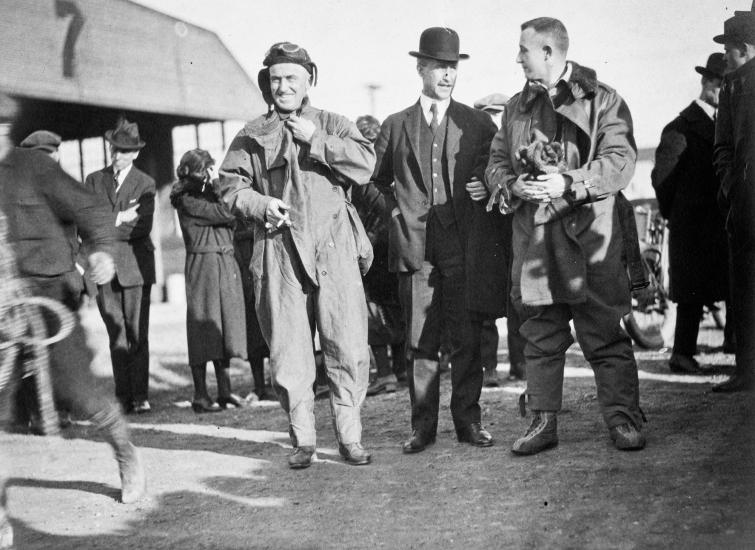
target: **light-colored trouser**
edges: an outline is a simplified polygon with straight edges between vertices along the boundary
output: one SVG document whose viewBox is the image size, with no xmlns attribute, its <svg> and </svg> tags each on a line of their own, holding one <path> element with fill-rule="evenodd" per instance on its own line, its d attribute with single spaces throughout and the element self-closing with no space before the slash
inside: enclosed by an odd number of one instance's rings
<svg viewBox="0 0 755 550">
<path fill-rule="evenodd" d="M 313 385 L 316 375 L 313 344 L 313 330 L 317 327 L 330 389 L 330 402 L 335 432 L 339 443 L 346 444 L 361 442 L 360 407 L 366 395 L 369 373 L 369 349 L 367 341 L 367 312 L 364 292 L 352 235 L 341 231 L 331 237 L 333 246 L 327 246 L 318 258 L 318 288 L 307 283 L 289 234 L 285 232 L 265 240 L 264 261 L 266 276 L 257 281 L 257 312 L 263 334 L 269 345 L 272 383 L 289 418 L 291 439 L 294 446 L 316 446 Z"/>
</svg>

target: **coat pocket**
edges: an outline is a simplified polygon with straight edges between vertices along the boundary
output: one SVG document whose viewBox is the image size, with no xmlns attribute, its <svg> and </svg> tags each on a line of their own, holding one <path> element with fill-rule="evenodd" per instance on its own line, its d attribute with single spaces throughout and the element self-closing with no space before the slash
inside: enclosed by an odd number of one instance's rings
<svg viewBox="0 0 755 550">
<path fill-rule="evenodd" d="M 363 276 L 368 272 L 373 260 L 373 249 L 363 225 L 359 217 L 355 208 L 351 203 L 347 201 L 346 205 L 357 251 L 359 268 Z"/>
</svg>

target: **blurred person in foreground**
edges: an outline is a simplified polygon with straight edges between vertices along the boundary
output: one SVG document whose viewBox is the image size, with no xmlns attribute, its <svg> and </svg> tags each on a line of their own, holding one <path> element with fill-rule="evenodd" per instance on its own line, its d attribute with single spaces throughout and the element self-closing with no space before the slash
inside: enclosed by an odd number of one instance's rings
<svg viewBox="0 0 755 550">
<path fill-rule="evenodd" d="M 40 435 L 44 435 L 40 417 L 35 376 L 31 375 L 23 378 L 18 387 L 15 400 L 15 412 L 14 431 L 28 432 Z M 59 148 L 62 139 L 58 134 L 45 130 L 37 130 L 30 134 L 21 141 L 18 147 L 43 152 L 56 162 L 60 161 Z M 85 287 L 85 282 L 82 276 L 84 271 L 79 264 L 75 263 L 76 270 L 65 275 L 69 278 L 67 282 L 72 296 L 81 295 Z M 78 233 L 74 224 L 68 224 L 65 229 L 74 263 L 79 250 Z M 61 427 L 67 427 L 71 422 L 69 413 L 59 401 L 56 405 L 59 410 Z M 72 297 L 70 306 L 77 306 L 75 301 Z"/>
<path fill-rule="evenodd" d="M 493 437 L 481 424 L 480 398 L 483 376 L 480 354 L 479 324 L 470 321 L 466 301 L 466 251 L 470 225 L 476 201 L 488 194 L 481 181 L 495 125 L 486 114 L 453 100 L 451 96 L 456 83 L 459 61 L 469 56 L 460 52 L 459 36 L 452 28 L 432 27 L 421 32 L 418 51 L 408 52 L 417 59 L 416 69 L 422 85 L 419 99 L 409 108 L 389 116 L 384 122 L 375 146 L 378 159 L 372 182 L 386 195 L 391 204 L 389 270 L 398 273 L 400 298 L 406 324 L 407 370 L 411 402 L 411 437 L 402 444 L 403 453 L 418 453 L 435 442 L 438 426 L 440 391 L 439 351 L 443 340 L 447 338 L 450 351 L 452 393 L 450 407 L 457 440 L 478 447 L 493 446 Z"/>
<path fill-rule="evenodd" d="M 661 214 L 669 222 L 669 252 L 670 298 L 678 304 L 673 349 L 669 362 L 670 371 L 683 374 L 704 374 L 711 369 L 702 367 L 694 357 L 696 353 L 698 332 L 704 306 L 728 298 L 728 246 L 723 217 L 716 206 L 716 199 L 720 184 L 713 165 L 713 150 L 715 131 L 715 121 L 721 83 L 726 65 L 723 53 L 712 53 L 704 66 L 695 66 L 695 71 L 701 75 L 701 94 L 663 129 L 660 142 L 655 154 L 655 164 L 651 177 Z"/>
<path fill-rule="evenodd" d="M 524 361 L 524 339 L 519 333 L 521 321 L 510 300 L 511 236 L 512 215 L 503 216 L 497 208 L 486 213 L 485 204 L 478 201 L 475 213 L 476 217 L 469 239 L 468 274 L 468 302 L 471 312 L 482 320 L 481 353 L 484 372 L 484 386 L 495 387 L 500 385 L 497 373 L 497 353 L 499 337 L 495 321 L 505 314 L 507 327 L 507 347 L 509 362 L 509 381 L 525 380 Z M 474 107 L 487 113 L 499 129 L 508 96 L 494 92 L 476 101 Z"/>
<path fill-rule="evenodd" d="M 314 108 L 309 101 L 309 89 L 316 83 L 317 69 L 305 49 L 287 41 L 274 44 L 267 52 L 257 79 L 270 111 L 247 124 L 234 139 L 220 168 L 219 195 L 235 214 L 250 219 L 254 225 L 254 254 L 251 261 L 257 314 L 263 334 L 269 346 L 272 383 L 289 418 L 289 432 L 294 450 L 288 458 L 290 468 L 301 469 L 311 466 L 316 446 L 313 385 L 316 372 L 312 335 L 317 328 L 330 388 L 330 403 L 340 456 L 351 465 L 369 465 L 372 455 L 362 447 L 360 409 L 365 396 L 369 374 L 369 351 L 367 341 L 367 314 L 361 275 L 368 270 L 373 250 L 349 197 L 351 186 L 367 184 L 374 165 L 374 149 L 351 121 L 340 115 Z"/>
<path fill-rule="evenodd" d="M 138 125 L 121 118 L 115 128 L 105 132 L 104 138 L 110 145 L 111 165 L 88 175 L 85 181 L 86 188 L 97 194 L 102 202 L 111 208 L 116 238 L 114 249 L 116 276 L 109 283 L 98 286 L 97 305 L 108 332 L 116 395 L 126 413 L 148 413 L 152 409 L 148 400 L 149 372 L 149 319 L 151 300 L 151 288 L 155 281 L 154 246 L 150 238 L 155 204 L 155 181 L 132 164 L 146 143 L 140 139 Z"/>
<path fill-rule="evenodd" d="M 728 66 L 732 71 L 725 73 L 719 96 L 719 106 L 715 133 L 714 164 L 721 183 L 717 201 L 725 215 L 731 258 L 731 281 L 733 298 L 735 342 L 735 372 L 728 380 L 713 387 L 714 392 L 752 391 L 755 386 L 755 175 L 752 168 L 755 164 L 755 60 L 755 16 L 750 12 L 738 12 L 724 23 L 724 33 L 713 38 L 715 42 L 724 44 Z"/>
<path fill-rule="evenodd" d="M 633 176 L 636 154 L 630 111 L 620 95 L 597 79 L 595 71 L 565 59 L 570 41 L 564 25 L 557 19 L 542 17 L 522 23 L 517 58 L 527 80 L 523 90 L 509 101 L 493 143 L 485 178 L 493 198 L 488 205 L 513 214 L 512 301 L 522 315 L 521 333 L 525 338 L 527 388 L 520 401 L 523 415 L 527 396 L 534 417 L 524 436 L 516 440 L 511 451 L 527 456 L 558 445 L 557 414 L 561 410 L 566 349 L 573 343 L 569 322 L 573 319 L 580 347 L 594 371 L 601 412 L 615 446 L 621 450 L 640 449 L 645 446 L 639 402 L 638 373 L 630 338 L 621 325 L 621 317 L 630 310 L 630 285 L 625 258 L 630 246 L 636 260 L 639 253 L 633 210 L 621 193 Z"/>
<path fill-rule="evenodd" d="M 5 269 L 0 285 L 7 294 L 15 283 L 23 285 L 32 296 L 49 298 L 61 303 L 72 313 L 73 327 L 69 335 L 52 346 L 49 353 L 52 388 L 56 397 L 71 407 L 73 411 L 89 417 L 113 449 L 120 470 L 122 503 L 131 503 L 142 497 L 146 490 L 145 475 L 136 449 L 130 441 L 128 426 L 119 408 L 92 370 L 93 353 L 87 345 L 85 333 L 75 312 L 79 296 L 70 286 L 70 275 L 75 269 L 67 240 L 67 228 L 74 224 L 84 239 L 91 243 L 88 275 L 98 284 L 105 284 L 114 277 L 115 265 L 111 254 L 114 238 L 110 212 L 102 206 L 97 197 L 64 172 L 57 163 L 43 152 L 13 147 L 9 137 L 11 124 L 17 108 L 14 100 L 0 93 L 0 205 L 7 224 L 7 241 L 2 242 L 4 260 L 16 263 L 15 269 Z M 13 334 L 7 323 L 18 322 L 20 317 L 2 317 L 4 344 L 12 344 Z M 44 315 L 43 319 L 48 333 L 59 331 L 59 321 Z M 4 345 L 2 354 L 11 353 Z M 18 274 L 22 281 L 11 280 Z"/>
<path fill-rule="evenodd" d="M 398 294 L 398 281 L 395 273 L 391 273 L 388 268 L 388 221 L 390 213 L 387 208 L 385 196 L 372 183 L 352 189 L 352 201 L 361 219 L 373 247 L 374 257 L 370 271 L 363 277 L 368 311 L 368 341 L 375 364 L 376 374 L 367 389 L 367 396 L 395 392 L 398 384 L 397 373 L 405 378 L 404 324 Z M 380 131 L 380 122 L 369 114 L 357 118 L 356 124 L 363 136 L 374 143 Z M 389 360 L 389 347 L 391 355 Z"/>
<path fill-rule="evenodd" d="M 194 385 L 193 410 L 197 413 L 217 412 L 228 407 L 243 407 L 243 400 L 231 392 L 230 361 L 232 357 L 246 359 L 246 333 L 243 290 L 240 271 L 235 259 L 233 240 L 235 218 L 225 205 L 219 201 L 211 185 L 211 172 L 215 161 L 206 150 L 196 149 L 184 153 L 176 170 L 178 178 L 171 191 L 170 200 L 177 213 L 186 250 L 185 267 L 187 313 L 186 320 L 189 363 Z M 210 398 L 206 383 L 206 364 L 209 360 L 213 363 L 216 377 L 218 397 L 216 402 Z"/>
</svg>

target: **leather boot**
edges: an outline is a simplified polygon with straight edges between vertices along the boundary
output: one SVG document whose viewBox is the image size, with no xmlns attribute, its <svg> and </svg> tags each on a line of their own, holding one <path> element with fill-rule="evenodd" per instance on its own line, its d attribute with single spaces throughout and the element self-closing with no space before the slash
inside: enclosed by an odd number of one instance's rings
<svg viewBox="0 0 755 550">
<path fill-rule="evenodd" d="M 307 468 L 311 465 L 313 456 L 315 452 L 315 446 L 302 446 L 300 447 L 294 447 L 293 452 L 289 455 L 288 460 L 289 467 L 292 469 L 302 469 Z"/>
<path fill-rule="evenodd" d="M 127 423 L 116 407 L 112 406 L 111 408 L 95 413 L 92 418 L 93 423 L 100 429 L 105 439 L 112 447 L 118 464 L 121 481 L 121 503 L 133 503 L 140 499 L 146 492 L 146 478 L 136 447 L 130 442 Z"/>
<path fill-rule="evenodd" d="M 524 436 L 516 440 L 512 448 L 512 452 L 519 455 L 530 455 L 535 454 L 547 449 L 558 445 L 557 424 L 557 416 L 555 411 L 541 411 L 533 410 L 534 416 L 531 424 Z"/>
<path fill-rule="evenodd" d="M 371 463 L 371 454 L 362 447 L 361 443 L 352 443 L 350 444 L 339 444 L 339 453 L 346 462 L 352 465 L 366 465 Z"/>
<path fill-rule="evenodd" d="M 237 408 L 243 407 L 245 403 L 242 398 L 232 393 L 231 389 L 230 372 L 230 364 L 228 360 L 218 360 L 213 362 L 217 379 L 218 397 L 217 402 L 220 407 L 224 409 L 230 406 Z"/>
</svg>

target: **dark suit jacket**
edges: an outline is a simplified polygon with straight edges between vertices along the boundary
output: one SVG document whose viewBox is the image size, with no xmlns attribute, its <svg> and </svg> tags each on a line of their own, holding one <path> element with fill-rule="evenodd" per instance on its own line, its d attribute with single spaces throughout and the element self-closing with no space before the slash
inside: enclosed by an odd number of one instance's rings
<svg viewBox="0 0 755 550">
<path fill-rule="evenodd" d="M 420 161 L 420 124 L 426 124 L 418 101 L 406 110 L 389 116 L 383 123 L 380 134 L 375 144 L 377 160 L 373 181 L 383 192 L 393 196 L 398 209 L 393 212 L 389 226 L 389 269 L 394 272 L 418 271 L 425 259 L 425 235 L 426 223 L 431 204 L 428 192 L 430 178 Z M 474 175 L 482 180 L 491 141 L 497 129 L 487 114 L 452 100 L 446 113 L 448 120 L 445 147 L 454 209 L 463 247 L 466 247 L 472 203 L 464 186 Z"/>
<path fill-rule="evenodd" d="M 8 220 L 9 237 L 14 244 L 14 250 L 21 274 L 25 276 L 55 277 L 75 272 L 70 240 L 73 229 L 77 226 L 81 235 L 95 250 L 111 252 L 114 237 L 108 210 L 101 205 L 97 197 L 68 175 L 46 154 L 40 151 L 16 148 L 0 161 L 0 204 Z"/>
<path fill-rule="evenodd" d="M 725 221 L 718 209 L 716 199 L 720 186 L 713 164 L 714 122 L 694 101 L 663 129 L 660 143 L 656 151 L 655 164 L 651 177 L 662 215 L 669 220 L 669 236 L 670 287 L 672 300 L 683 303 L 707 303 L 726 298 L 728 294 L 728 249 Z"/>
<path fill-rule="evenodd" d="M 120 284 L 125 287 L 154 284 L 155 278 L 154 247 L 150 238 L 154 212 L 156 187 L 153 179 L 133 166 L 116 196 L 112 165 L 86 176 L 85 186 L 98 194 L 103 202 L 111 206 L 113 218 L 111 223 L 115 224 L 117 213 L 139 204 L 138 217 L 134 222 L 124 223 L 115 228 L 116 240 L 114 251 L 114 258 L 116 266 L 116 276 Z"/>
</svg>

